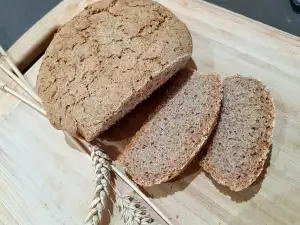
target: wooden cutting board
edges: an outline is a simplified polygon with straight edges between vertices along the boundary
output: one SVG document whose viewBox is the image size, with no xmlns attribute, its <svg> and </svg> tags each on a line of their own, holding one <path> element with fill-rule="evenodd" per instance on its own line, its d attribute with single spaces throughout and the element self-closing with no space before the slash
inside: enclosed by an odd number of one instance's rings
<svg viewBox="0 0 300 225">
<path fill-rule="evenodd" d="M 144 190 L 163 211 L 169 215 L 174 224 L 293 224 L 300 224 L 300 72 L 300 39 L 296 37 L 200 0 L 158 0 L 186 23 L 192 33 L 194 45 L 193 56 L 188 65 L 203 73 L 216 72 L 226 76 L 236 74 L 255 77 L 263 81 L 273 93 L 276 110 L 276 120 L 272 150 L 263 174 L 251 187 L 243 191 L 235 193 L 211 180 L 197 165 L 191 164 L 185 172 L 173 181 Z M 83 224 L 93 192 L 93 171 L 88 157 L 72 148 L 65 139 L 63 133 L 54 129 L 45 118 L 7 94 L 0 93 L 0 224 L 11 225 L 17 224 L 26 225 L 66 225 Z M 33 85 L 41 62 L 40 57 L 51 39 L 55 31 L 92 1 L 64 0 L 26 33 L 9 49 L 9 53 L 21 69 L 31 68 L 25 74 Z M 139 122 L 143 120 L 151 103 L 147 102 L 99 138 L 98 142 L 104 145 L 106 150 L 114 155 L 118 153 L 140 125 L 134 116 L 138 115 Z M 117 216 L 113 216 L 110 224 L 123 224 Z M 117 186 L 124 192 L 131 191 L 119 181 Z M 0 70 L 0 78 L 15 87 Z M 118 215 L 114 209 L 113 214 Z"/>
</svg>

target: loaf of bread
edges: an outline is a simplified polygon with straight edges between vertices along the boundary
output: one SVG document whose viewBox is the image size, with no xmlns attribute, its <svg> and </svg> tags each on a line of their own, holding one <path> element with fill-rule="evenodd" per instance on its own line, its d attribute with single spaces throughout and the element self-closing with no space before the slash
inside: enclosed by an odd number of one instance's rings
<svg viewBox="0 0 300 225">
<path fill-rule="evenodd" d="M 163 98 L 162 103 L 149 119 L 137 133 L 120 157 L 119 162 L 135 182 L 143 186 L 149 186 L 167 181 L 178 175 L 189 163 L 196 155 L 204 144 L 211 133 L 217 121 L 222 95 L 222 84 L 219 76 L 214 74 L 204 75 L 186 69 L 174 77 L 167 83 L 169 87 Z"/>
<path fill-rule="evenodd" d="M 223 98 L 220 117 L 216 130 L 203 150 L 204 154 L 200 161 L 200 165 L 219 183 L 227 186 L 234 191 L 239 191 L 246 188 L 255 181 L 263 169 L 265 161 L 271 145 L 272 133 L 274 125 L 274 109 L 271 94 L 261 82 L 255 79 L 237 75 L 225 79 L 223 89 Z"/>
<path fill-rule="evenodd" d="M 37 81 L 37 87 L 38 93 L 41 98 L 49 119 L 55 128 L 70 132 L 73 136 L 83 136 L 86 140 L 91 141 L 101 132 L 107 129 L 131 110 L 180 69 L 184 67 L 192 54 L 192 39 L 187 27 L 174 15 L 167 9 L 161 5 L 150 0 L 103 0 L 87 7 L 70 21 L 58 30 L 46 52 L 41 66 Z"/>
</svg>

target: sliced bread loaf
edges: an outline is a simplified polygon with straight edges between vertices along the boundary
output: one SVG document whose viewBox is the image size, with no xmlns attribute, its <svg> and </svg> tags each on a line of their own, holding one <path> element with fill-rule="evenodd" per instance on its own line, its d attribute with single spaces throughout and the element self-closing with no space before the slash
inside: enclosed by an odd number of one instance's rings
<svg viewBox="0 0 300 225">
<path fill-rule="evenodd" d="M 249 186 L 259 175 L 263 169 L 264 164 L 271 145 L 271 140 L 274 123 L 274 109 L 271 94 L 261 82 L 255 79 L 237 75 L 225 79 L 223 89 L 223 98 L 220 117 L 216 130 L 203 150 L 204 154 L 200 161 L 200 165 L 219 183 L 227 186 L 234 191 L 239 191 Z"/>
<path fill-rule="evenodd" d="M 191 55 L 192 49 L 192 41 L 190 33 L 185 25 L 173 14 L 163 6 L 150 0 L 103 0 L 88 6 L 70 21 L 58 30 L 46 51 L 37 80 L 37 87 L 38 93 L 41 98 L 49 119 L 55 128 L 70 132 L 74 136 L 82 136 L 89 141 L 93 139 L 101 132 L 107 129 L 121 118 L 138 104 L 145 99 L 156 89 L 165 82 L 180 69 L 184 67 Z"/>
<path fill-rule="evenodd" d="M 184 169 L 200 150 L 215 126 L 218 116 L 222 95 L 222 87 L 220 77 L 214 74 L 204 75 L 186 69 L 170 80 L 168 89 L 163 97 L 163 102 L 153 115 L 149 119 L 135 136 L 120 157 L 119 160 L 121 164 L 134 181 L 143 186 L 149 186 L 167 181 L 176 176 Z"/>
</svg>

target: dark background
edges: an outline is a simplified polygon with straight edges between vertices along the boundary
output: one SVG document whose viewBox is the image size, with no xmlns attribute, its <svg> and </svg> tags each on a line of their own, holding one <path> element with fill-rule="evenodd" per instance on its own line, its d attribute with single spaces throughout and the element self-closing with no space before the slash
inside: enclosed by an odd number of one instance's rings
<svg viewBox="0 0 300 225">
<path fill-rule="evenodd" d="M 49 11 L 58 4 L 61 0 L 0 0 L 0 44 L 7 50 L 16 40 Z M 267 24 L 300 37 L 300 14 L 296 13 L 292 8 L 289 0 L 207 0 L 207 1 L 218 5 L 251 18 Z"/>
</svg>

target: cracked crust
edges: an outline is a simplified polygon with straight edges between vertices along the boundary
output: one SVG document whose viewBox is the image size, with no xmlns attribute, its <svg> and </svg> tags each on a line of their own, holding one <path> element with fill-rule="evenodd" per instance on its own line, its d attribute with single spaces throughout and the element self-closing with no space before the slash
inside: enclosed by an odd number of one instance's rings
<svg viewBox="0 0 300 225">
<path fill-rule="evenodd" d="M 186 26 L 164 7 L 157 3 L 147 0 L 105 0 L 92 4 L 86 8 L 58 31 L 46 52 L 40 70 L 37 81 L 37 89 L 50 121 L 56 128 L 70 132 L 74 136 L 80 135 L 89 141 L 96 137 L 99 133 L 107 129 L 148 96 L 180 69 L 184 67 L 191 55 L 192 49 L 192 43 L 191 36 Z"/>
<path fill-rule="evenodd" d="M 220 117 L 216 130 L 206 146 L 204 151 L 205 153 L 201 159 L 200 164 L 205 171 L 209 172 L 214 179 L 221 184 L 227 186 L 234 191 L 240 191 L 248 187 L 255 181 L 262 171 L 272 142 L 272 134 L 274 126 L 274 107 L 271 94 L 261 82 L 253 78 L 236 75 L 225 79 L 224 84 L 224 91 Z"/>
<path fill-rule="evenodd" d="M 150 186 L 168 181 L 180 174 L 193 159 L 201 149 L 206 142 L 216 124 L 221 103 L 222 95 L 222 86 L 220 77 L 216 74 L 201 75 L 197 72 L 185 69 L 181 71 L 168 82 L 170 86 L 167 92 L 163 97 L 163 102 L 126 147 L 124 151 L 118 160 L 122 166 L 135 182 L 142 186 Z"/>
</svg>

